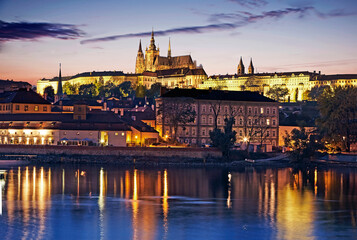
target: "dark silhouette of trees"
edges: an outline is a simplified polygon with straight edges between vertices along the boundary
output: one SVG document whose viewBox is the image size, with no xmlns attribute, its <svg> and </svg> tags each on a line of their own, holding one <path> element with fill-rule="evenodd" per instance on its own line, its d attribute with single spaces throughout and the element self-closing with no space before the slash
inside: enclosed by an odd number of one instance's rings
<svg viewBox="0 0 357 240">
<path fill-rule="evenodd" d="M 276 101 L 283 102 L 286 96 L 289 94 L 289 90 L 287 88 L 277 87 L 279 86 L 275 86 L 271 88 L 270 88 L 268 92 L 267 93 L 268 96 Z"/>
</svg>

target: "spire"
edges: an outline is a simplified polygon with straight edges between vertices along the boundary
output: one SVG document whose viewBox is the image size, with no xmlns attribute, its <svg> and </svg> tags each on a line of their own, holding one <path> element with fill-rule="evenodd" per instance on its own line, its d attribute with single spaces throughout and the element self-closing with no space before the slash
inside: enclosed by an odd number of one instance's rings
<svg viewBox="0 0 357 240">
<path fill-rule="evenodd" d="M 59 76 L 57 90 L 57 94 L 59 98 L 61 98 L 63 94 L 62 84 L 61 71 L 61 62 L 59 65 Z"/>
<path fill-rule="evenodd" d="M 141 39 L 140 39 L 138 52 L 141 52 L 142 54 L 142 50 Z"/>
<path fill-rule="evenodd" d="M 240 61 L 237 69 L 237 74 L 240 75 L 244 75 L 245 74 L 245 70 L 244 65 L 242 59 L 242 57 L 240 57 Z"/>
<path fill-rule="evenodd" d="M 169 41 L 168 52 L 168 57 L 171 57 L 171 48 L 170 39 L 169 37 Z"/>
<path fill-rule="evenodd" d="M 152 28 L 151 39 L 149 50 L 156 50 L 155 42 L 154 37 L 154 32 Z"/>
<path fill-rule="evenodd" d="M 252 61 L 252 57 L 250 60 L 250 64 L 248 70 L 248 74 L 254 74 L 254 67 Z"/>
</svg>

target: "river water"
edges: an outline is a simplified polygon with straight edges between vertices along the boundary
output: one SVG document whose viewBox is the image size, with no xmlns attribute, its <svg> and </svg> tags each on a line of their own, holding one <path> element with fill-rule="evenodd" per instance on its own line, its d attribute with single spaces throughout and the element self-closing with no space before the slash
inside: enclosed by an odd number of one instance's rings
<svg viewBox="0 0 357 240">
<path fill-rule="evenodd" d="M 298 171 L 288 168 L 281 169 L 263 168 L 246 168 L 231 170 L 224 168 L 127 168 L 112 166 L 89 166 L 83 165 L 47 166 L 21 166 L 6 170 L 1 179 L 0 239 L 183 239 L 357 239 L 357 169 L 343 169 Z"/>
</svg>

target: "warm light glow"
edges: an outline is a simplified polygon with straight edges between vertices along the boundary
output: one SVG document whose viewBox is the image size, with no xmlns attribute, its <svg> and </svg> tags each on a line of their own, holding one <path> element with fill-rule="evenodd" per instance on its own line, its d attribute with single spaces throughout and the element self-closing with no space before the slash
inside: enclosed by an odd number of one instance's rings
<svg viewBox="0 0 357 240">
<path fill-rule="evenodd" d="M 31 134 L 31 130 L 29 129 L 24 129 L 23 132 L 25 135 L 30 135 Z"/>
<path fill-rule="evenodd" d="M 45 142 L 45 138 L 43 136 L 41 139 L 41 144 L 43 145 Z"/>
<path fill-rule="evenodd" d="M 247 140 L 247 137 L 244 137 L 243 140 L 245 142 L 247 142 L 248 138 Z"/>
<path fill-rule="evenodd" d="M 16 131 L 17 130 L 9 129 L 8 131 L 10 135 L 14 135 Z"/>
<path fill-rule="evenodd" d="M 26 143 L 28 146 L 29 142 L 29 137 L 27 137 L 26 139 Z"/>
<path fill-rule="evenodd" d="M 47 130 L 39 130 L 39 132 L 41 136 L 48 135 L 49 131 Z"/>
</svg>

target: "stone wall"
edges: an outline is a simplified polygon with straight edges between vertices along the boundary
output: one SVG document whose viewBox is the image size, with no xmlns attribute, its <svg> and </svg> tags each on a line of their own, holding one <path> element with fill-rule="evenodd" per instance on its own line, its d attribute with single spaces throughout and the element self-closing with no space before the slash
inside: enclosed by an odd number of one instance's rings
<svg viewBox="0 0 357 240">
<path fill-rule="evenodd" d="M 78 162 L 81 158 L 85 162 L 91 162 L 91 159 L 96 159 L 95 162 L 106 162 L 110 159 L 115 159 L 115 161 L 135 161 L 135 159 L 141 160 L 154 161 L 161 160 L 165 161 L 175 159 L 179 161 L 182 159 L 183 161 L 189 159 L 200 159 L 204 160 L 221 158 L 222 156 L 221 152 L 215 149 L 201 148 L 156 148 L 134 147 L 114 147 L 78 146 L 33 145 L 32 146 L 20 145 L 0 145 L 0 155 L 18 155 L 26 158 L 26 155 L 35 155 L 42 156 L 40 159 L 48 159 L 44 161 L 51 162 L 51 158 L 54 161 L 61 161 Z M 35 160 L 36 157 L 31 156 L 29 157 Z M 52 156 L 50 157 L 43 158 L 43 156 Z"/>
</svg>

